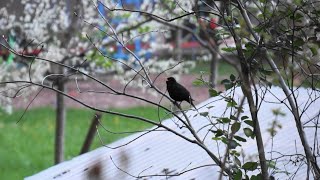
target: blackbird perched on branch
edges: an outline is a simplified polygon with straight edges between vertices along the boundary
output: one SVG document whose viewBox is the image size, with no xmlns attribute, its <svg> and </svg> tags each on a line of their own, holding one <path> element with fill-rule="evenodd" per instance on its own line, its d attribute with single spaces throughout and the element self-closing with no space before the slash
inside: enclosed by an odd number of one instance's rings
<svg viewBox="0 0 320 180">
<path fill-rule="evenodd" d="M 176 81 L 175 78 L 171 77 L 169 77 L 166 82 L 167 86 L 167 88 L 169 95 L 174 101 L 179 102 L 186 101 L 190 104 L 196 109 L 195 105 L 193 103 L 194 100 L 192 99 L 189 91 L 183 86 Z"/>
</svg>

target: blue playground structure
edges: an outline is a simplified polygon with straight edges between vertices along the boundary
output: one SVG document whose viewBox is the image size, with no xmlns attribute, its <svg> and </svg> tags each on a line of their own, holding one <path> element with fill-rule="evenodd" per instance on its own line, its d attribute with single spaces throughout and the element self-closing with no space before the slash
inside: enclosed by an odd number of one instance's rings
<svg viewBox="0 0 320 180">
<path fill-rule="evenodd" d="M 143 54 L 139 53 L 143 50 L 145 50 L 143 44 L 141 40 L 142 39 L 138 37 L 133 39 L 133 44 L 129 45 L 135 54 L 139 56 L 140 58 L 144 58 L 147 60 L 151 58 L 152 54 L 150 51 L 145 51 L 147 52 Z M 129 6 L 135 9 L 139 10 L 143 0 L 114 0 L 114 3 L 121 7 L 124 6 Z M 129 59 L 129 54 L 124 52 L 123 48 L 120 44 L 116 44 L 116 52 L 112 54 L 113 58 L 125 60 L 125 61 Z M 124 23 L 128 20 L 122 17 L 113 17 L 112 16 L 111 23 L 113 27 L 117 27 L 120 23 Z M 99 1 L 98 2 L 98 9 L 101 14 L 106 18 L 108 18 L 106 10 L 103 4 Z M 107 52 L 103 46 L 101 49 L 102 52 Z M 155 40 L 152 37 L 150 41 Z M 104 38 L 108 38 L 110 37 L 106 37 Z M 103 28 L 105 27 L 100 27 Z"/>
</svg>

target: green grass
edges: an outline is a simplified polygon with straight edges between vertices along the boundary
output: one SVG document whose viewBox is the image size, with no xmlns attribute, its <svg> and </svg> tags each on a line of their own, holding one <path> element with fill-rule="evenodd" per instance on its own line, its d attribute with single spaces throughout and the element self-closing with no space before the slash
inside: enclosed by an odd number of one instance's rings
<svg viewBox="0 0 320 180">
<path fill-rule="evenodd" d="M 16 123 L 23 111 L 21 110 L 15 111 L 12 115 L 0 114 L 0 138 L 1 142 L 0 155 L 0 179 L 22 179 L 47 168 L 53 165 L 54 148 L 55 118 L 54 110 L 51 108 L 38 108 L 29 110 L 20 123 Z M 67 114 L 65 148 L 65 156 L 66 160 L 70 159 L 78 155 L 92 119 L 94 112 L 90 110 L 78 109 L 68 109 Z M 102 122 L 105 127 L 116 132 L 144 130 L 152 125 L 139 121 L 106 114 L 103 114 Z M 157 109 L 149 107 L 137 107 L 128 109 L 117 109 L 117 111 L 129 114 L 137 115 L 157 121 L 158 117 Z M 99 132 L 105 144 L 112 142 L 128 134 L 116 135 L 107 133 L 100 128 Z M 94 149 L 101 146 L 97 135 L 91 148 Z M 160 112 L 162 118 L 166 113 Z"/>
<path fill-rule="evenodd" d="M 219 61 L 218 68 L 218 75 L 221 76 L 225 76 L 229 77 L 232 74 L 237 75 L 237 73 L 234 67 L 233 67 L 229 64 L 223 61 Z M 191 73 L 195 74 L 199 74 L 201 72 L 199 71 L 204 71 L 210 73 L 210 61 L 204 61 L 198 60 L 200 61 L 196 61 L 196 66 L 191 71 Z"/>
</svg>

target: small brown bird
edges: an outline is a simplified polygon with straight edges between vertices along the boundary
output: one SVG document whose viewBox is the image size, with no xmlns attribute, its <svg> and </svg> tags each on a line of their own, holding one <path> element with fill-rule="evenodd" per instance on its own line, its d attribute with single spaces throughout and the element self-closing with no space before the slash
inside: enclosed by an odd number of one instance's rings
<svg viewBox="0 0 320 180">
<path fill-rule="evenodd" d="M 175 78 L 171 77 L 169 77 L 166 82 L 167 86 L 167 89 L 170 97 L 175 101 L 179 102 L 186 101 L 190 104 L 196 109 L 195 105 L 193 103 L 194 100 L 192 99 L 189 91 L 183 86 L 176 81 Z"/>
</svg>

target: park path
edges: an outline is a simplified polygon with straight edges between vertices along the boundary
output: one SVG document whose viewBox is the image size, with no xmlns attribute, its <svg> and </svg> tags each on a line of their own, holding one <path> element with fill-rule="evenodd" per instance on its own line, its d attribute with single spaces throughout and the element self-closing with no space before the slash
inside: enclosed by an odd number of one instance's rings
<svg viewBox="0 0 320 180">
<path fill-rule="evenodd" d="M 75 81 L 69 81 L 66 86 L 67 93 L 77 99 L 93 107 L 106 109 L 107 108 L 124 108 L 138 106 L 144 106 L 148 105 L 146 102 L 139 100 L 123 96 L 119 96 L 106 93 L 78 93 Z M 196 87 L 191 84 L 197 77 L 196 75 L 180 75 L 178 82 L 182 84 L 190 91 L 196 105 L 208 98 L 208 89 L 204 87 Z M 56 99 L 55 92 L 54 92 L 45 88 L 31 104 L 29 108 L 49 106 L 56 107 Z M 128 87 L 126 93 L 141 97 L 143 97 L 154 102 L 158 102 L 161 100 L 161 96 L 156 96 L 153 90 L 144 90 L 140 88 Z M 102 91 L 107 91 L 107 89 L 101 85 L 95 82 L 88 80 L 78 81 L 79 88 L 83 91 L 93 90 L 97 92 Z M 15 98 L 13 101 L 14 108 L 25 109 L 35 94 L 34 92 L 31 96 L 27 97 L 23 97 Z M 125 85 L 122 84 L 112 76 L 107 76 L 109 77 L 99 78 L 101 81 L 108 84 L 113 88 L 117 90 L 122 90 Z M 156 80 L 156 85 L 161 91 L 166 92 L 166 76 L 162 75 Z M 65 102 L 67 107 L 78 108 L 83 108 L 84 106 L 77 102 L 68 98 L 65 98 Z M 165 100 L 160 104 L 169 104 L 169 100 Z"/>
</svg>

